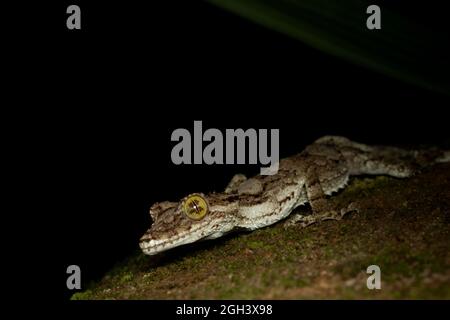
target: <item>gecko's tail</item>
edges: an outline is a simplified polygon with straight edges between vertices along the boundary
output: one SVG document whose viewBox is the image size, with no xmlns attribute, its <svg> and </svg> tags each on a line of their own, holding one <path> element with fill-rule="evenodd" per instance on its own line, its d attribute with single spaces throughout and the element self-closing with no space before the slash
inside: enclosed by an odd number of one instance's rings
<svg viewBox="0 0 450 320">
<path fill-rule="evenodd" d="M 450 150 L 448 151 L 443 151 L 441 156 L 435 159 L 436 164 L 437 163 L 441 163 L 450 162 Z"/>
<path fill-rule="evenodd" d="M 417 162 L 421 167 L 426 167 L 437 163 L 441 163 L 450 162 L 450 150 L 444 150 L 436 148 L 430 148 L 432 149 L 423 150 L 419 150 L 414 152 L 414 155 Z"/>
</svg>

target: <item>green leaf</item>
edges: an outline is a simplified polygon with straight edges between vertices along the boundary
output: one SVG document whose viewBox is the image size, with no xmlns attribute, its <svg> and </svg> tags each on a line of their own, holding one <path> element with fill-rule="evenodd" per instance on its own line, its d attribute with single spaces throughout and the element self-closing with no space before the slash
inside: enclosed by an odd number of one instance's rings
<svg viewBox="0 0 450 320">
<path fill-rule="evenodd" d="M 411 15 L 408 2 L 402 6 L 398 3 L 392 3 L 380 4 L 382 26 L 381 30 L 369 30 L 366 26 L 366 21 L 369 16 L 366 11 L 371 2 L 358 0 L 216 0 L 206 0 L 257 23 L 286 34 L 322 51 L 370 68 L 374 70 L 426 88 L 450 94 L 450 83 L 449 79 L 450 63 L 450 53 L 447 47 L 448 37 L 447 30 L 432 28 L 427 22 Z M 428 6 L 424 1 L 421 6 Z M 427 14 L 426 18 L 431 19 Z"/>
</svg>

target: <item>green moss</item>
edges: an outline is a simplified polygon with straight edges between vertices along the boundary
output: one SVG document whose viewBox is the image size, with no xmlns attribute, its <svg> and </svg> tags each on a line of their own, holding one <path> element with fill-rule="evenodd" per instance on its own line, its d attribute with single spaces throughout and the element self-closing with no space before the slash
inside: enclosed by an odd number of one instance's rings
<svg viewBox="0 0 450 320">
<path fill-rule="evenodd" d="M 97 283 L 93 284 L 84 292 L 74 294 L 71 299 L 289 299 L 306 298 L 389 299 L 396 298 L 417 299 L 450 298 L 450 239 L 446 213 L 450 207 L 450 198 L 440 191 L 450 188 L 450 165 L 446 170 L 432 170 L 413 179 L 403 180 L 385 177 L 352 179 L 347 189 L 329 199 L 335 204 L 345 206 L 351 201 L 358 201 L 363 209 L 359 212 L 350 214 L 340 221 L 327 221 L 305 228 L 297 226 L 285 228 L 283 223 L 249 233 L 239 233 L 220 239 L 206 242 L 154 256 L 146 256 L 138 251 L 116 266 Z M 371 264 L 379 265 L 382 273 L 382 290 L 368 290 L 365 283 L 367 278 L 366 269 Z M 312 211 L 307 207 L 297 209 L 305 215 Z"/>
<path fill-rule="evenodd" d="M 71 297 L 70 300 L 88 300 L 93 298 L 93 292 L 90 290 L 84 290 L 86 291 L 78 292 L 74 293 Z"/>
<path fill-rule="evenodd" d="M 256 249 L 264 247 L 264 243 L 261 241 L 248 241 L 247 244 L 250 249 Z"/>
<path fill-rule="evenodd" d="M 395 179 L 391 177 L 383 176 L 378 176 L 374 177 L 362 178 L 358 178 L 352 179 L 352 180 L 348 187 L 346 188 L 346 192 L 351 193 L 356 192 L 367 191 L 373 189 L 378 189 L 383 188 L 392 183 Z"/>
<path fill-rule="evenodd" d="M 120 278 L 119 283 L 123 284 L 129 282 L 133 279 L 133 274 L 130 272 L 123 274 Z"/>
</svg>

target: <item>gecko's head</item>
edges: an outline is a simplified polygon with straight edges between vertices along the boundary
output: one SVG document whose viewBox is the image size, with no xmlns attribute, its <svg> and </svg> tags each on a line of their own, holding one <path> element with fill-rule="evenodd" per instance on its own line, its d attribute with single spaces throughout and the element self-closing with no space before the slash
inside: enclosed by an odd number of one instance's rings
<svg viewBox="0 0 450 320">
<path fill-rule="evenodd" d="M 217 238 L 232 228 L 231 224 L 226 217 L 227 215 L 223 207 L 219 205 L 210 206 L 210 201 L 202 194 L 195 193 L 188 196 L 177 202 L 169 202 L 167 201 L 154 204 L 150 209 L 150 213 L 153 223 L 150 229 L 141 237 L 139 245 L 142 250 L 145 254 L 152 255 L 182 245 L 208 238 Z"/>
</svg>

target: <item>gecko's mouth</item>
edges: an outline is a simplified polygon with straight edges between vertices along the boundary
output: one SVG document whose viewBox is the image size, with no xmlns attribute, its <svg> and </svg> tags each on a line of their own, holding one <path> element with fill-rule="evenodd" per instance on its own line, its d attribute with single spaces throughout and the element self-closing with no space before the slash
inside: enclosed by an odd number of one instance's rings
<svg viewBox="0 0 450 320">
<path fill-rule="evenodd" d="M 148 255 L 154 255 L 161 252 L 172 248 L 179 245 L 179 244 L 175 243 L 169 239 L 161 240 L 151 239 L 153 240 L 141 240 L 139 244 L 140 247 L 143 252 Z"/>
<path fill-rule="evenodd" d="M 200 239 L 200 237 L 197 237 L 187 234 L 181 237 L 176 237 L 165 239 L 151 239 L 141 240 L 139 244 L 140 247 L 143 252 L 148 255 L 154 255 L 172 248 L 186 244 L 194 242 Z"/>
<path fill-rule="evenodd" d="M 150 232 L 146 233 L 140 240 L 139 246 L 144 253 L 148 255 L 154 255 L 172 248 L 191 243 L 199 240 L 209 236 L 209 232 L 206 232 L 208 224 L 207 223 L 198 226 L 197 228 L 186 231 L 180 233 L 168 238 L 161 238 L 153 237 Z"/>
</svg>

